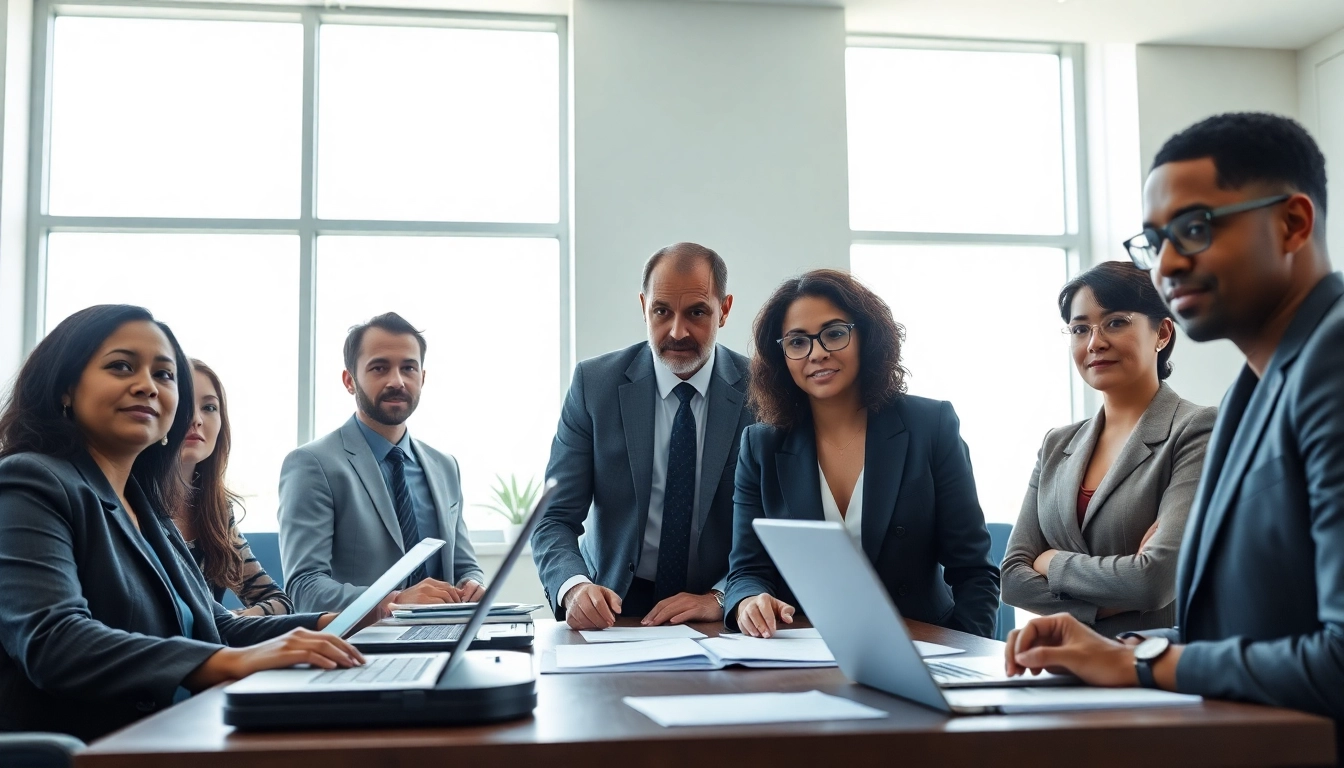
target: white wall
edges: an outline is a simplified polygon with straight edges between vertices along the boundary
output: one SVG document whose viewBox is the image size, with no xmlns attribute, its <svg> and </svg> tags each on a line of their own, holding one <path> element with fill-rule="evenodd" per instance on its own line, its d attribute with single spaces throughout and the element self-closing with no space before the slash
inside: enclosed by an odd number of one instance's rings
<svg viewBox="0 0 1344 768">
<path fill-rule="evenodd" d="M 575 0 L 572 13 L 574 130 L 575 335 L 578 360 L 631 344 L 645 337 L 637 297 L 643 261 L 661 245 L 688 239 L 716 249 L 729 264 L 729 289 L 736 303 L 720 341 L 746 354 L 751 319 L 780 279 L 819 266 L 847 267 L 849 243 L 844 78 L 845 27 L 842 9 L 682 2 L 678 0 Z"/>
<path fill-rule="evenodd" d="M 1210 47 L 1139 45 L 1136 52 L 1140 157 L 1145 178 L 1156 152 L 1170 136 L 1205 117 L 1229 111 L 1263 111 L 1298 117 L 1297 55 L 1292 51 Z M 1176 370 L 1169 382 L 1186 399 L 1205 405 L 1217 405 L 1245 360 L 1231 342 L 1221 341 L 1195 344 L 1182 334 L 1173 357 Z"/>
<path fill-rule="evenodd" d="M 0 399 L 8 393 L 9 385 L 21 362 L 23 341 L 24 254 L 28 149 L 28 103 L 31 65 L 32 3 L 24 0 L 0 0 Z"/>
<path fill-rule="evenodd" d="M 1337 202 L 1344 187 L 1338 180 L 1344 179 L 1344 29 L 1299 52 L 1297 59 L 1298 69 L 1300 115 L 1303 124 L 1315 137 L 1327 159 L 1327 177 L 1331 182 L 1326 207 L 1337 210 Z M 1329 252 L 1344 259 L 1344 215 L 1327 216 L 1327 239 Z"/>
</svg>

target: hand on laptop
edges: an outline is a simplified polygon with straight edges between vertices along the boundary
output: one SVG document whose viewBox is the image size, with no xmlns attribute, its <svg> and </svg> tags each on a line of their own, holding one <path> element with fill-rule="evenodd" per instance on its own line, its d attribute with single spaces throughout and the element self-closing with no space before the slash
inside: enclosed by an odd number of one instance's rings
<svg viewBox="0 0 1344 768">
<path fill-rule="evenodd" d="M 483 585 L 471 579 L 464 579 L 457 585 L 461 598 L 461 602 L 478 602 L 484 595 L 486 590 Z"/>
<path fill-rule="evenodd" d="M 1012 630 L 1007 638 L 1005 653 L 1005 673 L 1012 677 L 1030 671 L 1034 674 L 1044 669 L 1055 673 L 1071 672 L 1090 685 L 1110 687 L 1132 687 L 1138 684 L 1133 648 L 1124 643 L 1102 636 L 1069 614 L 1063 613 L 1030 620 L 1024 627 Z"/>
<path fill-rule="evenodd" d="M 699 595 L 683 592 L 660 601 L 644 618 L 641 623 L 646 626 L 669 624 L 680 624 L 693 621 L 721 621 L 723 617 L 723 609 L 713 592 L 703 595 Z"/>
<path fill-rule="evenodd" d="M 737 621 L 739 630 L 748 636 L 766 638 L 772 637 L 780 620 L 787 625 L 793 623 L 794 607 L 766 593 L 742 601 L 737 610 Z"/>
<path fill-rule="evenodd" d="M 413 586 L 401 591 L 396 597 L 397 604 L 418 604 L 457 603 L 465 601 L 462 590 L 448 583 L 430 578 L 427 578 Z"/>
<path fill-rule="evenodd" d="M 613 626 L 622 606 L 622 599 L 611 590 L 592 583 L 581 583 L 571 588 L 565 595 L 563 600 L 566 611 L 566 623 L 574 630 L 601 630 Z"/>
<path fill-rule="evenodd" d="M 356 648 L 336 635 L 299 628 L 265 642 L 242 648 L 223 648 L 216 652 L 187 676 L 183 682 L 184 687 L 194 692 L 206 689 L 221 682 L 241 679 L 255 672 L 307 664 L 320 669 L 348 668 L 363 665 L 366 659 Z"/>
</svg>

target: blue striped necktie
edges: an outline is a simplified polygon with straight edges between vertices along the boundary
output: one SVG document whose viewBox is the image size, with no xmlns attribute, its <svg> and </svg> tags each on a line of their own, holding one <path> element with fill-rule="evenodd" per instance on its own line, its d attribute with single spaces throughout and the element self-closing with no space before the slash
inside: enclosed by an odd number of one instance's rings
<svg viewBox="0 0 1344 768">
<path fill-rule="evenodd" d="M 405 476 L 405 462 L 407 457 L 399 447 L 394 446 L 385 457 L 390 463 L 392 490 L 396 514 L 402 537 L 403 551 L 410 551 L 421 539 L 408 485 Z M 428 575 L 425 566 L 422 562 L 411 575 L 406 583 L 408 587 L 423 581 Z"/>
<path fill-rule="evenodd" d="M 697 391 L 688 383 L 682 382 L 673 390 L 680 402 L 673 421 L 670 439 L 654 594 L 654 600 L 658 601 L 685 591 L 689 564 L 689 547 L 694 504 L 697 449 L 696 425 L 690 402 Z"/>
</svg>

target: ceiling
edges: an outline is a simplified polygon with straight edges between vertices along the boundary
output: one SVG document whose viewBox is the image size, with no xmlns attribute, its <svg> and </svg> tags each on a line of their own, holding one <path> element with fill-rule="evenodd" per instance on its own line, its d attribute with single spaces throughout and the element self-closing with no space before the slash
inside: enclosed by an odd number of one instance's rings
<svg viewBox="0 0 1344 768">
<path fill-rule="evenodd" d="M 791 0 L 790 4 L 846 7 L 847 29 L 857 33 L 890 33 L 920 36 L 1071 42 L 1163 43 L 1293 49 L 1302 49 L 1344 27 L 1344 0 Z"/>
</svg>

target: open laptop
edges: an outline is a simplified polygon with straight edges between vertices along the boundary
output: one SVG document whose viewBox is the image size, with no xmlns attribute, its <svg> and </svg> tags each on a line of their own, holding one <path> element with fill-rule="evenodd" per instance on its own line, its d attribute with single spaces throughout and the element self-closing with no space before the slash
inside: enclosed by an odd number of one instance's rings
<svg viewBox="0 0 1344 768">
<path fill-rule="evenodd" d="M 756 519 L 752 526 L 813 625 L 818 629 L 845 674 L 857 682 L 945 712 L 980 713 L 1000 711 L 1002 705 L 1013 704 L 1023 694 L 1011 688 L 1082 684 L 1076 677 L 1043 673 L 1037 676 L 1009 677 L 1004 673 L 1002 658 L 979 658 L 922 660 L 894 603 L 863 552 L 838 522 Z M 959 688 L 995 689 L 975 691 L 974 705 L 958 707 L 953 696 L 945 695 L 943 690 Z M 817 580 L 818 572 L 828 576 Z"/>
<path fill-rule="evenodd" d="M 457 651 L 366 655 L 367 665 L 349 669 L 325 670 L 294 668 L 258 672 L 226 687 L 225 723 L 243 728 L 268 729 L 318 726 L 482 722 L 526 715 L 536 706 L 535 680 L 531 655 L 505 652 Z M 323 630 L 346 637 L 356 624 L 444 542 L 427 538 L 412 549 Z M 462 637 L 476 637 L 510 572 L 554 494 L 556 482 L 549 479 L 518 536 L 466 624 L 460 625 Z"/>
</svg>

